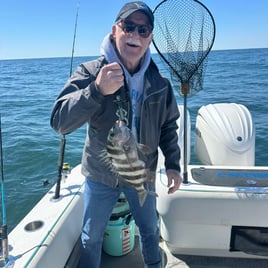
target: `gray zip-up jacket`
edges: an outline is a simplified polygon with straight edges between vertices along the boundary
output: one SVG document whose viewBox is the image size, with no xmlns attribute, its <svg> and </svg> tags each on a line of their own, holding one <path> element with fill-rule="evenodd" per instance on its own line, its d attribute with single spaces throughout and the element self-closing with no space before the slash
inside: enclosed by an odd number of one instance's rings
<svg viewBox="0 0 268 268">
<path fill-rule="evenodd" d="M 53 107 L 51 118 L 51 125 L 59 134 L 67 134 L 87 123 L 87 133 L 82 160 L 82 171 L 83 175 L 95 181 L 103 183 L 112 187 L 117 187 L 118 183 L 118 179 L 108 167 L 103 158 L 106 146 L 108 132 L 118 118 L 117 112 L 119 105 L 128 113 L 129 126 L 131 126 L 131 103 L 128 90 L 126 86 L 121 88 L 114 94 L 103 96 L 96 87 L 95 80 L 101 67 L 107 63 L 103 56 L 98 59 L 81 64 L 68 81 L 59 95 Z M 176 100 L 169 81 L 161 76 L 155 63 L 151 60 L 150 64 L 145 74 L 144 87 L 144 95 L 141 110 L 141 117 L 138 138 L 139 143 L 147 145 L 153 151 L 146 158 L 146 167 L 152 171 L 155 171 L 158 158 L 158 147 L 160 147 L 165 157 L 165 165 L 166 169 L 174 169 L 180 171 L 179 161 L 180 159 L 180 149 L 178 145 L 177 128 L 176 120 L 179 116 Z M 119 104 L 117 100 L 121 100 Z"/>
</svg>

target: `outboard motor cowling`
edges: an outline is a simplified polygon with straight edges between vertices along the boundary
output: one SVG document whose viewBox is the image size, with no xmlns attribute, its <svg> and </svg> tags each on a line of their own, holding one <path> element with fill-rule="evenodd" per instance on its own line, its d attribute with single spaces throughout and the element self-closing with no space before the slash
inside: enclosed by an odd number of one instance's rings
<svg viewBox="0 0 268 268">
<path fill-rule="evenodd" d="M 196 123 L 196 131 L 195 150 L 198 158 L 202 164 L 210 165 L 253 166 L 255 163 L 255 129 L 251 115 L 248 109 L 244 105 L 232 103 L 218 103 L 216 104 L 211 104 L 201 107 L 198 112 Z"/>
</svg>

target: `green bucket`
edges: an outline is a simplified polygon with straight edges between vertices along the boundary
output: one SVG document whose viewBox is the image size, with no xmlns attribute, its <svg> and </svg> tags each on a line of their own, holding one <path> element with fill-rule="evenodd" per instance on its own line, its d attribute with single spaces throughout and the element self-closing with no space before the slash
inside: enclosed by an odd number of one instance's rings
<svg viewBox="0 0 268 268">
<path fill-rule="evenodd" d="M 106 228 L 103 239 L 103 248 L 104 252 L 112 256 L 121 256 L 126 254 L 132 251 L 134 247 L 135 243 L 135 223 L 131 213 L 130 212 L 128 203 L 125 198 L 121 195 L 114 209 L 111 217 Z"/>
</svg>

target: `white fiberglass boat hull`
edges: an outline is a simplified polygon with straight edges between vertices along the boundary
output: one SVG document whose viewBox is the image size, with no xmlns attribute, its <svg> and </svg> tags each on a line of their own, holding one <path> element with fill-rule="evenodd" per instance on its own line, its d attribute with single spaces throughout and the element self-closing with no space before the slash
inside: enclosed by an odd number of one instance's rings
<svg viewBox="0 0 268 268">
<path fill-rule="evenodd" d="M 260 229 L 265 228 L 268 222 L 268 215 L 266 212 L 268 208 L 268 187 L 259 187 L 255 185 L 268 176 L 268 169 L 259 167 L 250 167 L 188 166 L 188 184 L 182 184 L 179 190 L 172 194 L 168 195 L 166 186 L 167 178 L 163 168 L 158 172 L 156 182 L 156 191 L 158 195 L 157 206 L 160 218 L 161 235 L 165 241 L 170 251 L 175 254 L 185 254 L 196 255 L 259 258 L 257 257 L 268 258 L 268 253 L 254 254 L 249 253 L 252 249 L 249 248 L 247 253 L 243 251 L 231 250 L 234 237 L 232 239 L 232 231 L 235 226 L 245 227 L 249 229 L 256 227 Z M 239 186 L 225 186 L 207 185 L 200 183 L 193 179 L 192 174 L 201 174 L 208 171 L 215 172 L 221 181 L 234 179 L 244 180 L 247 185 Z M 207 180 L 213 182 L 212 176 Z"/>
<path fill-rule="evenodd" d="M 60 197 L 57 201 L 53 199 L 55 192 L 55 185 L 39 202 L 12 231 L 9 235 L 9 258 L 12 263 L 13 267 L 24 268 L 36 267 L 41 268 L 53 267 L 54 268 L 63 268 L 81 233 L 81 223 L 83 208 L 84 176 L 81 175 L 81 165 L 77 165 L 71 172 L 67 179 L 61 183 L 61 188 Z"/>
</svg>

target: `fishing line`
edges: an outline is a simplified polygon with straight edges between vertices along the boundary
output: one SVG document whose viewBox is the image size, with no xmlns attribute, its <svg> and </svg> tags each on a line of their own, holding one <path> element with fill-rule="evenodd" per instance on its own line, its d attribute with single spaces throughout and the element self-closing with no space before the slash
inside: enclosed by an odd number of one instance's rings
<svg viewBox="0 0 268 268">
<path fill-rule="evenodd" d="M 4 195 L 3 196 L 4 186 L 4 177 L 3 160 L 3 154 L 2 150 L 3 152 L 2 145 L 2 135 L 1 118 L 1 113 L 0 115 L 0 148 L 1 164 L 1 180 L 2 188 L 1 186 L 2 194 L 2 216 L 3 224 L 6 224 L 6 216 L 5 205 L 5 201 L 3 197 Z"/>
<path fill-rule="evenodd" d="M 72 53 L 70 67 L 70 71 L 69 76 L 73 75 L 72 74 L 73 61 L 74 55 L 75 42 L 76 38 L 77 25 L 78 17 L 79 12 L 80 2 L 78 2 L 77 7 L 76 17 L 75 22 L 74 34 L 73 38 Z"/>
<path fill-rule="evenodd" d="M 52 198 L 54 199 L 58 199 L 60 195 L 60 186 L 62 178 L 63 165 L 64 161 L 64 157 L 66 141 L 65 135 L 62 135 L 61 139 L 60 146 L 58 161 L 58 171 L 56 188 L 54 197 Z M 69 77 L 71 77 L 72 73 L 73 62 L 74 54 L 75 43 L 77 27 L 77 24 L 79 12 L 80 2 L 78 2 L 77 6 L 75 22 L 74 33 L 73 38 L 72 53 L 71 57 L 70 70 Z"/>
</svg>

